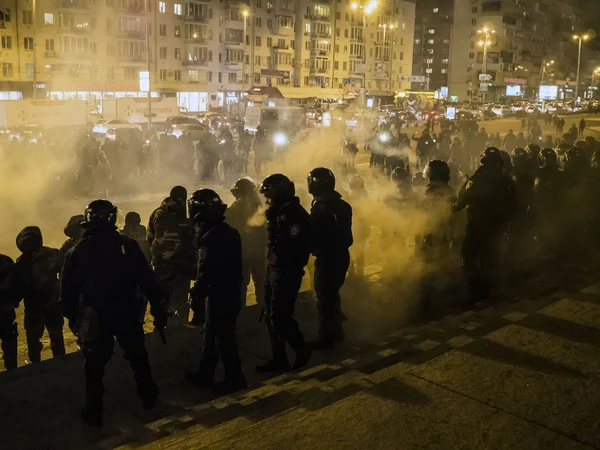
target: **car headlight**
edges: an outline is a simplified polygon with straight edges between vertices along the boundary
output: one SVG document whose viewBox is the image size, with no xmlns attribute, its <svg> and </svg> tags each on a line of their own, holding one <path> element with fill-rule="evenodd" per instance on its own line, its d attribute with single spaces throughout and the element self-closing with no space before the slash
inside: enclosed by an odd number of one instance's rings
<svg viewBox="0 0 600 450">
<path fill-rule="evenodd" d="M 382 142 L 388 142 L 389 140 L 389 134 L 385 133 L 381 133 L 379 136 L 379 140 Z"/>
<path fill-rule="evenodd" d="M 273 136 L 273 140 L 274 144 L 278 146 L 282 146 L 287 144 L 288 140 L 287 136 L 283 133 L 282 132 L 278 132 Z"/>
</svg>

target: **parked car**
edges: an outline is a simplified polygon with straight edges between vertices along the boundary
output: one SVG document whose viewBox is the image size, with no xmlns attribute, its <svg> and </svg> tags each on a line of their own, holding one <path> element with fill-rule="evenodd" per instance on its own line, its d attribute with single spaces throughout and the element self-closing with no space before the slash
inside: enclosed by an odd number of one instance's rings
<svg viewBox="0 0 600 450">
<path fill-rule="evenodd" d="M 109 129 L 132 128 L 137 129 L 141 131 L 142 129 L 141 125 L 137 124 L 133 124 L 125 120 L 119 119 L 114 119 L 110 120 L 104 120 L 94 125 L 92 131 L 98 134 L 106 134 Z"/>
<path fill-rule="evenodd" d="M 127 143 L 132 143 L 136 144 L 142 142 L 142 131 L 137 128 L 119 128 L 115 129 L 108 129 L 105 136 L 107 140 L 115 141 L 116 140 L 123 141 Z"/>
<path fill-rule="evenodd" d="M 176 124 L 167 130 L 166 134 L 170 136 L 174 136 L 178 138 L 184 134 L 189 134 L 194 142 L 205 138 L 211 132 L 210 128 L 206 125 L 202 124 Z"/>
<path fill-rule="evenodd" d="M 490 109 L 497 115 L 500 116 L 504 116 L 509 115 L 513 112 L 510 106 L 506 105 L 497 105 L 499 104 L 495 105 Z"/>
</svg>

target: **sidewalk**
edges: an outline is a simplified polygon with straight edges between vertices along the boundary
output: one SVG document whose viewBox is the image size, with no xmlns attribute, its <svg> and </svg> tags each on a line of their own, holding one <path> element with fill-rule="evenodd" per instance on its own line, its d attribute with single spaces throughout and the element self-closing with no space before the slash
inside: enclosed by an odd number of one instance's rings
<svg viewBox="0 0 600 450">
<path fill-rule="evenodd" d="M 254 374 L 253 367 L 270 357 L 265 325 L 257 325 L 258 309 L 250 306 L 240 316 L 238 336 L 242 360 L 251 388 L 231 396 L 218 398 L 187 385 L 183 374 L 197 365 L 201 342 L 200 331 L 187 329 L 169 330 L 169 343 L 163 346 L 155 335 L 147 340 L 154 372 L 161 389 L 160 405 L 151 412 L 143 411 L 137 399 L 130 370 L 118 351 L 107 368 L 105 425 L 99 429 L 88 427 L 78 417 L 83 391 L 82 357 L 79 353 L 0 375 L 0 432 L 8 448 L 29 449 L 190 448 L 289 449 L 462 448 L 561 449 L 600 448 L 600 283 L 583 288 L 499 303 L 452 314 L 433 322 L 404 328 L 373 341 L 351 342 L 334 351 L 316 353 L 309 369 L 269 379 Z M 316 321 L 314 306 L 304 300 L 297 306 L 302 327 L 308 337 L 314 337 Z"/>
</svg>

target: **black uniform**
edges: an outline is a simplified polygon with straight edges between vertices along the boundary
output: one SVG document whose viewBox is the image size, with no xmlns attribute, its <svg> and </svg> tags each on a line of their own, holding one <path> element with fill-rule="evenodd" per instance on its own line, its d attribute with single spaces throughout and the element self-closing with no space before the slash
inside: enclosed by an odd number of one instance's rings
<svg viewBox="0 0 600 450">
<path fill-rule="evenodd" d="M 174 313 L 177 319 L 187 323 L 189 316 L 188 294 L 190 286 L 190 281 L 194 275 L 193 251 L 191 243 L 191 234 L 186 216 L 185 203 L 182 204 L 172 197 L 167 197 L 157 209 L 151 214 L 147 231 L 147 238 L 150 248 L 154 273 L 163 295 L 163 306 L 170 308 Z"/>
<path fill-rule="evenodd" d="M 156 317 L 160 313 L 163 318 L 164 313 L 160 305 L 161 296 L 151 270 L 138 244 L 133 240 L 119 234 L 114 226 L 106 223 L 92 223 L 85 230 L 83 239 L 67 254 L 61 278 L 61 304 L 64 316 L 68 319 L 70 327 L 78 336 L 85 360 L 84 371 L 86 379 L 86 409 L 88 414 L 99 420 L 103 407 L 103 379 L 105 367 L 112 356 L 115 336 L 124 353 L 124 357 L 129 361 L 137 386 L 137 393 L 146 406 L 150 406 L 158 394 L 158 389 L 153 380 L 147 353 L 144 344 L 143 313 L 145 305 L 141 297 L 137 295 L 138 288 L 150 301 L 152 314 Z"/>
<path fill-rule="evenodd" d="M 64 322 L 58 302 L 58 276 L 60 272 L 63 260 L 60 250 L 43 246 L 42 234 L 39 228 L 32 226 L 22 230 L 17 237 L 17 246 L 22 253 L 16 262 L 16 269 L 19 297 L 24 300 L 25 307 L 24 326 L 26 333 L 28 349 L 28 357 L 31 362 L 39 362 L 41 358 L 41 351 L 43 347 L 40 341 L 46 328 L 49 334 L 51 349 L 54 357 L 65 355 L 65 349 L 62 329 Z"/>
<path fill-rule="evenodd" d="M 507 227 L 514 214 L 516 207 L 516 197 L 514 184 L 508 176 L 502 174 L 501 165 L 497 167 L 490 167 L 483 164 L 467 182 L 460 191 L 454 210 L 460 210 L 467 207 L 467 226 L 462 248 L 462 264 L 473 295 L 473 300 L 480 300 L 486 298 L 489 294 L 492 276 L 500 255 L 502 238 Z"/>
<path fill-rule="evenodd" d="M 353 242 L 352 229 L 352 207 L 344 201 L 338 192 L 334 191 L 322 196 L 316 196 L 311 209 L 311 219 L 314 239 L 313 252 L 316 258 L 315 265 L 314 286 L 316 294 L 319 314 L 321 339 L 325 342 L 332 342 L 336 340 L 343 340 L 344 336 L 342 325 L 341 301 L 339 291 L 344 283 L 350 260 L 349 249 Z"/>
<path fill-rule="evenodd" d="M 15 309 L 18 305 L 19 301 L 16 284 L 15 275 L 15 265 L 11 258 L 5 255 L 0 254 L 0 335 L 1 347 L 3 354 L 4 366 L 8 371 L 17 368 L 17 329 Z"/>
<path fill-rule="evenodd" d="M 230 386 L 246 385 L 241 369 L 241 364 L 235 340 L 235 332 L 236 320 L 241 308 L 240 292 L 242 281 L 242 247 L 239 233 L 222 219 L 195 225 L 196 231 L 194 246 L 197 250 L 197 275 L 191 292 L 192 308 L 195 314 L 202 314 L 201 308 L 205 308 L 206 323 L 204 333 L 204 343 L 203 352 L 196 377 L 204 384 L 212 384 L 216 365 L 221 358 L 225 371 L 225 382 Z"/>
<path fill-rule="evenodd" d="M 297 354 L 306 351 L 306 344 L 297 322 L 294 318 L 294 312 L 295 304 L 304 274 L 304 270 L 310 255 L 312 233 L 311 229 L 310 216 L 301 205 L 298 197 L 294 197 L 283 203 L 273 203 L 266 212 L 268 237 L 267 270 L 265 284 L 265 301 L 267 325 L 269 329 L 274 360 L 281 363 L 287 365 L 288 361 L 285 347 L 287 342 Z"/>
</svg>

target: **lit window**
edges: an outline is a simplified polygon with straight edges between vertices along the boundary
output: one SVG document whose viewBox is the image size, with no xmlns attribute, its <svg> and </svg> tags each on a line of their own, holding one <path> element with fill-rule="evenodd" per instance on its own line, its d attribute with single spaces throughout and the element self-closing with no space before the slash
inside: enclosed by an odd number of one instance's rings
<svg viewBox="0 0 600 450">
<path fill-rule="evenodd" d="M 433 72 L 433 69 L 426 69 L 426 73 L 430 73 L 429 74 Z"/>
<path fill-rule="evenodd" d="M 180 16 L 182 15 L 182 4 L 174 4 L 174 14 Z"/>
<path fill-rule="evenodd" d="M 440 8 L 433 8 L 433 13 L 438 13 L 439 9 Z"/>
<path fill-rule="evenodd" d="M 435 34 L 435 29 L 430 29 L 429 28 L 428 33 L 432 35 Z"/>
<path fill-rule="evenodd" d="M 435 40 L 433 39 L 428 39 L 428 44 L 434 44 Z"/>
<path fill-rule="evenodd" d="M 44 15 L 45 25 L 53 25 L 54 23 L 54 14 L 50 13 L 45 13 Z"/>
<path fill-rule="evenodd" d="M 305 26 L 305 31 L 306 33 L 310 33 L 311 32 L 311 28 L 310 23 L 306 23 Z"/>
<path fill-rule="evenodd" d="M 167 13 L 166 12 L 166 3 L 162 1 L 160 2 L 159 3 L 159 12 L 163 14 Z"/>
<path fill-rule="evenodd" d="M 441 72 L 442 74 L 446 74 L 447 73 L 447 69 L 441 69 Z"/>
</svg>

